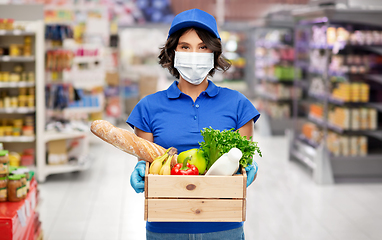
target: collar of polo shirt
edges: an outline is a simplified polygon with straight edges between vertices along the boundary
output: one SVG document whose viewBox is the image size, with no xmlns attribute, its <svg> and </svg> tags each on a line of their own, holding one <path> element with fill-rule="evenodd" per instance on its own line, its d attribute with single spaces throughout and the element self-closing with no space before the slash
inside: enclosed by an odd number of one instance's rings
<svg viewBox="0 0 382 240">
<path fill-rule="evenodd" d="M 178 85 L 178 81 L 174 81 L 172 85 L 167 89 L 167 97 L 171 99 L 174 99 L 179 98 L 182 92 L 179 90 Z M 219 87 L 216 86 L 212 81 L 208 80 L 208 84 L 209 83 L 207 88 L 204 92 L 208 94 L 209 97 L 213 97 L 216 96 L 219 92 Z"/>
</svg>

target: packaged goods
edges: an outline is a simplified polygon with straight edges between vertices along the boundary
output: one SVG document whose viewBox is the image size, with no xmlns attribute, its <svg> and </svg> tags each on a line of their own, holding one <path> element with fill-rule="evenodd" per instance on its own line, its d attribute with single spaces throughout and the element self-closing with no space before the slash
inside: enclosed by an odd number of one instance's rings
<svg viewBox="0 0 382 240">
<path fill-rule="evenodd" d="M 350 152 L 349 149 L 350 145 L 349 138 L 346 136 L 341 136 L 340 138 L 341 144 L 340 142 L 341 148 L 341 155 L 344 156 L 349 156 Z"/>
<path fill-rule="evenodd" d="M 367 154 L 367 137 L 365 136 L 360 136 L 358 139 L 359 145 L 358 143 L 359 149 L 359 155 L 362 156 L 366 156 Z"/>
<path fill-rule="evenodd" d="M 368 109 L 366 108 L 361 108 L 360 111 L 360 129 L 365 130 L 369 128 L 368 123 Z"/>
<path fill-rule="evenodd" d="M 10 80 L 9 81 L 10 77 L 10 73 L 8 72 L 4 72 L 6 71 L 2 72 L 2 81 L 5 82 L 9 82 Z"/>
<path fill-rule="evenodd" d="M 0 177 L 0 202 L 3 202 L 7 201 L 7 177 Z"/>
<path fill-rule="evenodd" d="M 21 159 L 20 154 L 19 154 L 16 152 L 10 152 L 9 155 L 9 164 L 12 166 L 16 167 L 20 166 L 20 161 Z M 12 127 L 11 128 L 12 130 Z"/>
<path fill-rule="evenodd" d="M 352 119 L 351 124 L 351 129 L 354 130 L 359 130 L 360 128 L 360 113 L 359 109 L 355 108 L 351 110 Z"/>
<path fill-rule="evenodd" d="M 369 117 L 368 115 L 369 122 L 368 120 L 369 128 L 370 130 L 374 130 L 377 129 L 378 123 L 377 114 L 377 110 L 375 109 L 369 109 Z"/>
<path fill-rule="evenodd" d="M 9 163 L 8 151 L 6 150 L 1 150 L 0 153 L 0 175 L 2 174 L 6 174 L 8 173 Z"/>
<path fill-rule="evenodd" d="M 20 174 L 21 181 L 22 185 L 22 194 L 23 194 L 22 198 L 25 199 L 27 195 L 27 179 L 25 174 Z"/>
<path fill-rule="evenodd" d="M 350 155 L 353 156 L 357 156 L 358 154 L 358 137 L 354 136 L 350 137 Z"/>
<path fill-rule="evenodd" d="M 229 152 L 224 154 L 218 159 L 216 161 L 210 168 L 205 175 L 220 175 L 231 176 L 235 173 L 236 173 L 239 168 L 239 161 L 242 157 L 242 153 L 240 149 L 236 148 L 232 148 Z"/>
<path fill-rule="evenodd" d="M 8 177 L 8 186 L 7 191 L 8 197 L 8 201 L 14 202 L 21 201 L 23 198 L 23 184 L 22 184 L 20 175 L 12 175 Z"/>
</svg>

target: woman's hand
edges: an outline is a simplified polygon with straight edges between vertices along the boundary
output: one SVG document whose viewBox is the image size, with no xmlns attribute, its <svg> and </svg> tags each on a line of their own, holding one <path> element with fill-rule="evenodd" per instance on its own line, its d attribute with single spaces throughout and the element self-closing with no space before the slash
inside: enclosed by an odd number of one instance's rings
<svg viewBox="0 0 382 240">
<path fill-rule="evenodd" d="M 142 160 L 136 164 L 136 165 L 131 175 L 130 180 L 131 185 L 136 192 L 139 193 L 144 192 L 144 182 L 145 178 L 146 162 Z M 137 136 L 147 140 L 153 142 L 153 134 L 151 133 L 145 132 L 135 127 L 134 131 Z"/>
<path fill-rule="evenodd" d="M 145 182 L 144 182 L 146 166 L 146 162 L 144 161 L 139 161 L 136 165 L 134 170 L 131 175 L 130 180 L 131 185 L 133 188 L 137 193 L 141 193 L 144 192 L 144 186 Z"/>
<path fill-rule="evenodd" d="M 247 176 L 247 187 L 255 180 L 257 176 L 258 166 L 256 162 L 254 161 L 253 160 L 253 165 L 248 166 L 245 168 Z"/>
<path fill-rule="evenodd" d="M 247 176 L 247 187 L 255 180 L 257 176 L 258 166 L 256 162 L 254 161 L 253 160 L 253 164 L 245 168 Z M 239 129 L 239 134 L 240 132 L 241 136 L 246 136 L 249 141 L 249 138 L 253 136 L 254 124 L 252 119 Z"/>
</svg>

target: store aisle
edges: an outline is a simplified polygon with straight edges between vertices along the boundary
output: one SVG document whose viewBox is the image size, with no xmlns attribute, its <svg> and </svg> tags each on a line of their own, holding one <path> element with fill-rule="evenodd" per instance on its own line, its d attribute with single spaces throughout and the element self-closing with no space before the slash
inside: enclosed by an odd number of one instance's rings
<svg viewBox="0 0 382 240">
<path fill-rule="evenodd" d="M 382 239 L 382 229 L 380 225 L 382 217 L 382 184 L 339 184 L 332 186 L 319 186 L 315 184 L 307 171 L 299 163 L 287 161 L 287 143 L 285 137 L 276 137 L 262 138 L 255 133 L 255 138 L 263 153 L 263 158 L 256 158 L 259 164 L 260 171 L 257 179 L 247 192 L 247 220 L 245 224 L 246 239 L 251 240 L 312 240 L 316 239 L 337 240 L 373 240 Z M 46 240 L 76 239 L 83 240 L 117 240 L 121 239 L 138 240 L 145 240 L 145 224 L 143 220 L 144 198 L 143 194 L 136 194 L 130 186 L 129 178 L 136 161 L 133 157 L 105 143 L 92 146 L 91 151 L 95 159 L 91 169 L 85 172 L 52 176 L 47 178 L 47 182 L 39 185 L 42 199 L 40 209 L 41 219 Z"/>
</svg>

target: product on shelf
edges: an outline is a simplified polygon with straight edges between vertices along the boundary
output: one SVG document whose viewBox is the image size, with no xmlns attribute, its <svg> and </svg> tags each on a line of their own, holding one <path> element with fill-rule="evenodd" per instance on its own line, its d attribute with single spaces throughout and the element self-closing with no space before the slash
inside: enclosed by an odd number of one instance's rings
<svg viewBox="0 0 382 240">
<path fill-rule="evenodd" d="M 34 152 L 35 152 L 33 148 L 28 148 L 30 149 L 24 149 L 22 154 L 21 155 L 21 165 L 24 166 L 30 166 L 34 165 Z"/>
<path fill-rule="evenodd" d="M 324 110 L 324 109 L 322 104 L 311 104 L 309 107 L 309 116 L 315 117 L 316 118 L 321 119 L 323 118 Z"/>
<path fill-rule="evenodd" d="M 329 151 L 335 156 L 366 156 L 367 154 L 367 150 L 368 146 L 367 141 L 367 137 L 365 136 L 355 136 L 341 135 L 331 132 L 328 133 L 327 142 L 327 146 Z"/>
<path fill-rule="evenodd" d="M 8 151 L 6 150 L 0 150 L 0 177 L 3 177 L 7 175 L 8 173 L 9 164 L 9 160 Z"/>
<path fill-rule="evenodd" d="M 7 30 L 9 31 L 14 29 L 14 19 L 0 19 L 0 30 Z"/>
<path fill-rule="evenodd" d="M 331 131 L 329 131 L 327 135 L 326 142 L 326 146 L 331 154 L 335 156 L 366 156 L 368 153 L 368 141 L 366 136 L 345 135 L 336 133 Z M 315 145 L 321 144 L 323 137 L 323 131 L 316 125 L 312 123 L 304 123 L 302 126 L 302 133 L 303 137 Z"/>
<path fill-rule="evenodd" d="M 57 47 L 61 47 L 63 46 L 63 42 L 64 40 L 69 38 L 73 38 L 73 30 L 71 26 L 63 24 L 64 25 L 57 24 L 55 25 L 46 25 L 45 30 L 45 39 L 46 47 L 48 48 L 53 47 L 51 48 Z"/>
<path fill-rule="evenodd" d="M 73 56 L 73 52 L 74 51 L 61 49 L 62 50 L 50 50 L 46 52 L 46 68 L 45 68 L 47 71 L 60 72 L 64 70 L 70 70 L 72 66 Z"/>
<path fill-rule="evenodd" d="M 315 124 L 311 123 L 304 123 L 302 126 L 302 133 L 305 137 L 313 142 L 317 143 L 320 142 L 321 138 L 320 133 L 318 128 Z"/>
<path fill-rule="evenodd" d="M 343 27 L 337 27 L 331 26 L 327 28 L 326 26 L 321 26 L 313 25 L 312 28 L 312 36 L 311 40 L 312 42 L 312 46 L 318 47 L 322 47 L 327 45 L 331 47 L 338 43 L 341 43 L 343 47 L 348 44 L 351 45 L 382 45 L 382 31 L 378 30 L 348 30 Z"/>
<path fill-rule="evenodd" d="M 290 104 L 282 103 L 277 103 L 273 101 L 261 100 L 259 100 L 256 104 L 257 108 L 262 111 L 266 112 L 272 119 L 281 119 L 290 118 L 291 114 L 291 108 Z"/>
<path fill-rule="evenodd" d="M 1 123 L 0 124 L 0 137 L 3 136 L 34 136 L 34 118 L 31 116 L 25 116 L 24 119 L 20 118 L 14 119 L 0 119 Z"/>
<path fill-rule="evenodd" d="M 8 184 L 7 189 L 8 201 L 13 202 L 15 202 L 23 200 L 24 195 L 23 192 L 24 190 L 22 181 L 20 175 L 12 175 L 8 177 Z"/>
<path fill-rule="evenodd" d="M 9 152 L 9 165 L 14 167 L 18 167 L 20 166 L 21 156 L 19 153 L 15 152 Z"/>
<path fill-rule="evenodd" d="M 7 187 L 8 181 L 7 177 L 3 176 L 5 177 L 0 177 L 0 202 L 4 202 L 7 201 Z"/>
<path fill-rule="evenodd" d="M 0 91 L 0 109 L 3 108 L 19 108 L 26 107 L 31 108 L 35 107 L 35 90 L 32 86 L 31 88 L 19 88 L 18 91 L 18 96 L 15 91 L 11 91 L 3 90 L 5 91 Z"/>
<path fill-rule="evenodd" d="M 336 107 L 329 112 L 328 121 L 332 124 L 341 128 L 345 130 L 376 130 L 378 122 L 377 117 L 377 110 L 370 108 L 354 108 Z"/>
<path fill-rule="evenodd" d="M 272 95 L 274 98 L 281 99 L 291 99 L 295 97 L 299 99 L 300 98 L 301 98 L 302 93 L 301 89 L 297 89 L 292 86 L 285 85 L 280 83 L 272 83 L 266 82 L 262 85 L 264 86 L 263 92 L 264 91 L 268 94 Z"/>
<path fill-rule="evenodd" d="M 345 102 L 368 102 L 369 100 L 369 92 L 370 88 L 368 84 L 364 83 L 338 83 L 337 87 L 333 89 L 332 96 L 333 98 L 342 100 Z"/>
</svg>

